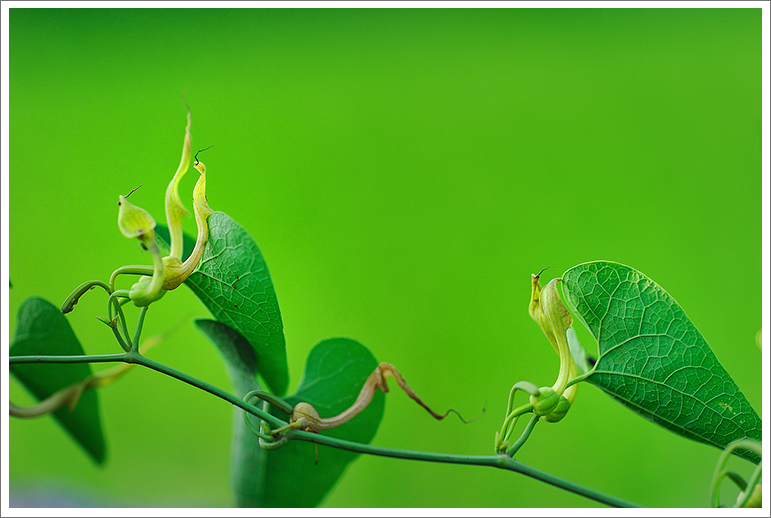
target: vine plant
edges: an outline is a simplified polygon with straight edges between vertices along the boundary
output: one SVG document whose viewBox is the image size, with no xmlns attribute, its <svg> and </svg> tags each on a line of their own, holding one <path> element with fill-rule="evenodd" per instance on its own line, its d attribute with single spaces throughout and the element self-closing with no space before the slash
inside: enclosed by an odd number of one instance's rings
<svg viewBox="0 0 771 518">
<path fill-rule="evenodd" d="M 288 373 L 283 326 L 276 294 L 262 253 L 247 232 L 225 213 L 212 211 L 206 197 L 206 167 L 195 155 L 192 166 L 201 174 L 193 191 L 193 206 L 198 232 L 195 241 L 182 233 L 181 220 L 188 214 L 178 194 L 178 184 L 191 165 L 191 117 L 189 107 L 181 162 L 166 191 L 167 228 L 157 224 L 149 213 L 129 202 L 129 195 L 119 197 L 118 227 L 125 237 L 138 240 L 152 258 L 152 266 L 130 265 L 117 268 L 108 281 L 90 280 L 77 287 L 59 309 L 42 298 L 30 297 L 20 306 L 9 356 L 10 371 L 40 402 L 28 408 L 10 404 L 10 414 L 21 419 L 51 414 L 98 464 L 106 457 L 95 389 L 111 384 L 137 364 L 158 371 L 222 399 L 244 412 L 234 428 L 233 483 L 237 506 L 309 507 L 318 505 L 353 459 L 361 453 L 424 461 L 488 466 L 517 472 L 611 506 L 635 507 L 632 503 L 537 470 L 514 459 L 540 421 L 555 423 L 566 417 L 581 381 L 594 385 L 630 409 L 680 435 L 723 449 L 713 479 L 709 503 L 718 507 L 718 485 L 727 476 L 741 489 L 734 506 L 760 506 L 761 420 L 686 314 L 669 294 L 642 273 L 616 262 L 598 261 L 577 265 L 542 287 L 539 274 L 533 276 L 529 311 L 559 356 L 562 365 L 552 387 L 538 387 L 524 380 L 512 386 L 503 423 L 494 438 L 494 451 L 489 455 L 473 456 L 398 450 L 370 445 L 384 413 L 386 378 L 392 375 L 403 390 L 438 420 L 450 413 L 436 414 L 417 396 L 392 364 L 378 363 L 372 353 L 358 341 L 342 338 L 324 339 L 310 351 L 303 379 L 294 395 L 287 396 Z M 145 356 L 164 336 L 141 339 L 143 323 L 151 306 L 184 283 L 209 310 L 214 318 L 194 322 L 220 351 L 235 388 L 235 395 Z M 73 310 L 79 299 L 95 287 L 107 293 L 106 316 L 99 316 L 121 348 L 116 354 L 86 355 L 64 315 Z M 572 328 L 574 315 L 598 341 L 598 359 L 588 359 Z M 749 482 L 724 468 L 731 453 L 757 464 Z M 132 334 L 124 307 L 129 303 L 139 308 Z M 116 289 L 117 280 L 129 275 L 139 277 L 129 288 Z M 93 374 L 89 363 L 123 363 Z M 522 416 L 531 416 L 519 437 L 514 439 L 515 426 Z M 526 403 L 515 404 L 518 390 L 528 395 Z M 301 464 L 303 477 L 297 477 L 297 466 Z M 318 445 L 329 446 L 319 456 Z"/>
</svg>

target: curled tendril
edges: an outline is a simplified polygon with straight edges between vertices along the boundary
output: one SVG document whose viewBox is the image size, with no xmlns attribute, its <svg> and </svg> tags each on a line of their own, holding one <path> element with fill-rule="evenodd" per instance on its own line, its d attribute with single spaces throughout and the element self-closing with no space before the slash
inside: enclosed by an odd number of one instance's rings
<svg viewBox="0 0 771 518">
<path fill-rule="evenodd" d="M 755 452 L 758 455 L 762 455 L 762 448 L 759 442 L 746 438 L 748 439 L 740 439 L 732 442 L 724 449 L 719 458 L 714 471 L 711 486 L 711 503 L 712 507 L 720 507 L 719 496 L 720 484 L 725 476 L 734 481 L 741 490 L 741 492 L 738 496 L 734 507 L 754 507 L 760 503 L 761 496 L 760 481 L 762 470 L 762 462 L 757 465 L 750 478 L 749 482 L 745 482 L 739 475 L 731 471 L 725 469 L 731 454 L 738 450 L 747 450 Z"/>
<path fill-rule="evenodd" d="M 330 418 L 322 418 L 310 403 L 298 403 L 292 411 L 290 424 L 273 431 L 274 434 L 279 434 L 291 429 L 297 429 L 317 433 L 322 430 L 328 430 L 342 425 L 351 420 L 368 406 L 378 389 L 385 393 L 389 391 L 386 379 L 390 376 L 394 377 L 401 388 L 415 401 L 437 420 L 441 420 L 453 413 L 458 416 L 463 423 L 467 424 L 473 422 L 484 414 L 486 407 L 480 415 L 471 420 L 465 420 L 460 413 L 451 408 L 443 414 L 436 413 L 421 400 L 410 387 L 395 367 L 388 363 L 381 363 L 368 378 L 353 405 L 338 415 Z"/>
<path fill-rule="evenodd" d="M 259 390 L 253 390 L 244 395 L 243 401 L 247 403 L 254 397 L 258 397 L 264 401 L 272 403 L 289 414 L 292 408 L 290 405 L 279 398 L 269 393 Z M 262 420 L 260 428 L 268 429 L 266 433 L 256 428 L 249 418 L 249 414 L 246 410 L 242 410 L 243 418 L 248 428 L 262 440 L 273 443 L 274 437 L 270 430 L 269 426 Z"/>
<path fill-rule="evenodd" d="M 254 390 L 247 393 L 243 398 L 246 403 L 253 397 L 257 397 L 281 410 L 286 413 L 291 415 L 290 423 L 272 431 L 264 421 L 260 423 L 262 430 L 258 430 L 251 421 L 247 411 L 243 409 L 243 418 L 248 428 L 259 437 L 260 445 L 265 449 L 273 449 L 281 447 L 290 440 L 290 431 L 299 430 L 316 433 L 322 430 L 328 430 L 342 425 L 351 420 L 368 406 L 378 389 L 385 393 L 389 391 L 386 381 L 387 377 L 394 377 L 401 388 L 414 400 L 436 419 L 441 420 L 453 412 L 465 424 L 471 423 L 479 418 L 485 413 L 486 405 L 481 414 L 470 420 L 464 419 L 460 413 L 453 409 L 449 409 L 443 414 L 436 413 L 421 400 L 410 387 L 395 367 L 388 363 L 381 363 L 368 378 L 353 405 L 339 415 L 329 418 L 322 418 L 311 404 L 303 402 L 299 403 L 293 407 L 283 400 L 272 394 L 259 390 Z M 316 444 L 316 462 L 318 462 L 318 449 Z"/>
</svg>

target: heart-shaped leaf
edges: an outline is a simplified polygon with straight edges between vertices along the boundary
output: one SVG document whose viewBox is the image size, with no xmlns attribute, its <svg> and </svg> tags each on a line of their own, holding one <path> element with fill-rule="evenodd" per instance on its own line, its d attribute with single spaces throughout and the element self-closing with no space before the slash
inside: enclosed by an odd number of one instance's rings
<svg viewBox="0 0 771 518">
<path fill-rule="evenodd" d="M 578 265 L 566 271 L 562 278 L 566 303 L 596 338 L 599 348 L 599 358 L 587 381 L 599 387 L 631 409 L 658 424 L 681 435 L 722 449 L 735 440 L 747 437 L 761 441 L 762 422 L 698 330 L 675 300 L 657 284 L 635 269 L 614 262 L 598 261 Z M 759 457 L 748 450 L 738 450 L 737 454 L 757 464 Z"/>
<path fill-rule="evenodd" d="M 267 265 L 257 245 L 245 229 L 223 212 L 214 212 L 208 219 L 209 237 L 200 264 L 185 283 L 203 303 L 217 320 L 238 331 L 254 349 L 259 368 L 259 373 L 269 388 L 276 394 L 284 394 L 288 387 L 288 370 L 283 325 L 277 298 Z M 169 235 L 166 228 L 159 225 L 155 227 L 163 237 Z"/>
<path fill-rule="evenodd" d="M 333 338 L 319 342 L 311 351 L 306 362 L 305 374 L 296 393 L 285 399 L 292 407 L 301 401 L 312 404 L 322 417 L 331 417 L 340 414 L 354 403 L 367 378 L 377 368 L 378 363 L 370 351 L 357 341 L 346 338 Z M 268 452 L 267 470 L 270 475 L 268 479 L 262 505 L 268 507 L 308 507 L 317 506 L 342 475 L 345 469 L 359 454 L 354 452 L 318 445 L 319 462 L 315 464 L 316 455 L 314 445 L 308 442 L 294 441 L 279 449 Z M 383 392 L 377 391 L 367 408 L 346 424 L 321 433 L 329 436 L 353 442 L 368 444 L 373 440 L 384 414 L 385 398 Z M 275 408 L 272 413 L 278 416 L 283 415 Z"/>
<path fill-rule="evenodd" d="M 65 317 L 61 313 L 60 309 L 44 299 L 37 297 L 30 297 L 23 302 L 18 311 L 14 335 L 8 356 L 43 355 L 83 355 L 84 351 Z M 70 412 L 67 406 L 54 411 L 53 416 L 96 462 L 101 464 L 105 458 L 105 444 L 99 414 L 97 393 L 93 390 L 87 390 L 81 396 L 74 411 Z M 10 364 L 9 371 L 39 400 L 44 400 L 59 390 L 89 377 L 93 373 L 88 363 L 58 364 L 45 364 Z"/>
<path fill-rule="evenodd" d="M 238 408 L 235 418 L 232 474 L 237 503 L 241 507 L 313 507 L 318 505 L 340 477 L 347 466 L 359 454 L 319 445 L 319 462 L 315 463 L 316 455 L 314 445 L 307 442 L 293 441 L 275 450 L 262 450 L 256 437 L 243 422 L 242 413 Z M 343 338 L 333 338 L 318 343 L 309 354 L 303 379 L 296 394 L 284 399 L 293 406 L 300 402 L 311 403 L 322 417 L 331 417 L 340 413 L 352 405 L 366 380 L 379 364 L 367 348 L 354 340 Z M 235 331 L 216 321 L 198 320 L 197 325 L 208 335 L 223 354 L 238 395 L 257 389 L 246 340 Z M 330 436 L 366 444 L 374 438 L 384 411 L 384 395 L 378 391 L 369 406 L 352 420 L 337 428 L 322 432 Z M 286 421 L 290 417 L 273 408 L 274 414 Z M 252 417 L 255 427 L 260 424 Z"/>
</svg>

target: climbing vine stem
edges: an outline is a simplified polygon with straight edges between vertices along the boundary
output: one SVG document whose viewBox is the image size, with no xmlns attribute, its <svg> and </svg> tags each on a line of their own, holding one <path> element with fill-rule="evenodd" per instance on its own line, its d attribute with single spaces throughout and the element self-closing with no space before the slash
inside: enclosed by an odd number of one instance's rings
<svg viewBox="0 0 771 518">
<path fill-rule="evenodd" d="M 300 440 L 364 454 L 431 462 L 494 467 L 519 473 L 612 507 L 642 507 L 636 504 L 614 497 L 547 473 L 519 462 L 504 454 L 483 456 L 461 455 L 393 449 L 352 442 L 319 434 L 290 429 L 281 442 L 270 447 L 277 447 L 283 444 L 285 440 Z M 55 356 L 34 355 L 9 357 L 9 364 L 36 363 L 92 363 L 121 362 L 141 365 L 184 382 L 218 397 L 240 408 L 277 427 L 287 426 L 287 423 L 236 396 L 213 385 L 144 356 L 133 350 L 125 353 L 100 355 Z M 532 419 L 527 428 L 532 429 L 536 421 Z"/>
<path fill-rule="evenodd" d="M 288 433 L 287 438 L 312 442 L 359 453 L 413 460 L 444 463 L 493 467 L 519 473 L 596 501 L 612 507 L 642 507 L 631 502 L 591 489 L 539 470 L 515 460 L 504 454 L 483 456 L 460 455 L 403 450 L 399 450 L 351 442 L 314 433 L 295 430 Z"/>
<path fill-rule="evenodd" d="M 287 423 L 253 405 L 246 402 L 230 393 L 211 384 L 144 356 L 135 351 L 125 353 L 98 355 L 52 356 L 33 355 L 21 356 L 11 356 L 8 364 L 39 363 L 92 363 L 121 362 L 141 365 L 179 380 L 227 401 L 278 427 L 287 425 Z"/>
</svg>

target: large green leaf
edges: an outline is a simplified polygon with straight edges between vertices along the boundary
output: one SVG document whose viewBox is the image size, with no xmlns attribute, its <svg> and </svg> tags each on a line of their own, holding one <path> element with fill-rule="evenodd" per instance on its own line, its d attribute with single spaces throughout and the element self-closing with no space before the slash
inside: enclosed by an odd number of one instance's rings
<svg viewBox="0 0 771 518">
<path fill-rule="evenodd" d="M 30 297 L 23 302 L 18 312 L 14 335 L 8 356 L 41 355 L 83 355 L 84 351 L 65 317 L 61 313 L 60 309 L 44 299 L 36 297 Z M 76 440 L 97 463 L 102 463 L 105 458 L 105 444 L 99 414 L 97 391 L 87 390 L 82 395 L 74 411 L 70 412 L 67 407 L 60 408 L 52 414 L 70 435 Z M 89 377 L 93 372 L 87 363 L 77 364 L 10 364 L 9 371 L 39 400 L 43 400 L 59 390 Z"/>
<path fill-rule="evenodd" d="M 284 394 L 288 387 L 288 370 L 282 319 L 275 290 L 265 261 L 257 245 L 245 229 L 223 212 L 215 212 L 208 218 L 209 238 L 200 263 L 195 271 L 185 282 L 217 320 L 238 331 L 251 345 L 255 352 L 260 374 L 269 388 L 276 394 Z"/>
<path fill-rule="evenodd" d="M 359 454 L 319 445 L 319 462 L 315 465 L 315 449 L 312 443 L 293 441 L 277 450 L 262 450 L 257 437 L 244 424 L 241 410 L 237 408 L 235 417 L 232 474 L 237 503 L 240 507 L 313 507 L 318 505 L 340 477 L 347 466 Z M 334 338 L 317 343 L 308 357 L 305 374 L 297 393 L 285 399 L 292 407 L 300 401 L 311 403 L 322 417 L 332 417 L 352 405 L 365 381 L 378 364 L 368 349 L 356 341 L 344 338 Z M 246 340 L 235 331 L 216 321 L 198 319 L 197 325 L 208 335 L 223 354 L 238 395 L 259 388 L 254 380 L 255 365 Z M 374 438 L 384 411 L 384 396 L 378 391 L 369 406 L 351 421 L 335 429 L 322 432 L 327 435 L 361 443 L 368 443 Z M 273 408 L 273 414 L 287 421 L 289 416 Z"/>
<path fill-rule="evenodd" d="M 748 437 L 761 442 L 762 422 L 698 330 L 675 300 L 661 287 L 637 270 L 614 262 L 597 261 L 578 265 L 566 271 L 562 278 L 566 302 L 575 315 L 584 323 L 597 340 L 599 348 L 599 358 L 587 381 L 601 388 L 628 407 L 656 423 L 686 437 L 722 448 L 735 440 Z M 742 450 L 737 454 L 756 463 L 760 460 L 754 453 Z"/>
</svg>

